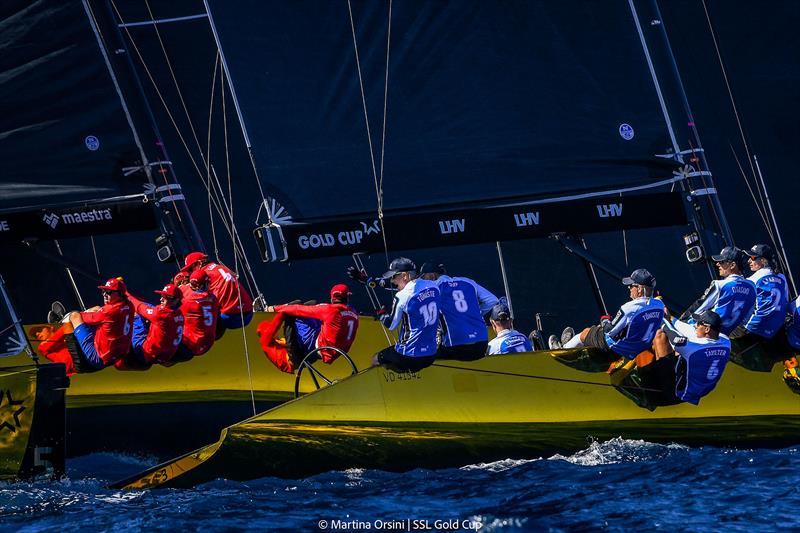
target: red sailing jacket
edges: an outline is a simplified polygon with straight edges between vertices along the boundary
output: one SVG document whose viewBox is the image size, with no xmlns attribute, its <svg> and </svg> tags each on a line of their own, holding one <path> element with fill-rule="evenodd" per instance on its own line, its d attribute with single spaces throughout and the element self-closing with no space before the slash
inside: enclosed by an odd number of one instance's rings
<svg viewBox="0 0 800 533">
<path fill-rule="evenodd" d="M 184 317 L 183 344 L 195 355 L 201 355 L 207 352 L 214 343 L 216 335 L 216 323 L 219 310 L 217 301 L 214 295 L 206 291 L 193 291 L 187 284 L 181 287 L 183 298 L 180 310 Z"/>
<path fill-rule="evenodd" d="M 215 295 L 218 301 L 220 313 L 227 314 L 240 315 L 251 312 L 253 310 L 251 297 L 244 287 L 242 287 L 236 274 L 228 268 L 223 265 L 215 263 L 209 263 L 202 268 L 209 277 L 209 292 Z M 239 304 L 239 296 L 241 296 L 241 308 Z"/>
<path fill-rule="evenodd" d="M 180 308 L 174 309 L 159 304 L 155 306 L 142 301 L 129 294 L 129 298 L 138 314 L 143 318 L 150 322 L 150 327 L 146 338 L 142 346 L 142 354 L 147 363 L 170 361 L 182 339 L 184 326 L 184 318 Z"/>
<path fill-rule="evenodd" d="M 98 355 L 106 366 L 110 365 L 130 351 L 134 311 L 131 303 L 127 300 L 107 304 L 101 307 L 97 312 L 81 312 L 81 319 L 86 324 L 95 327 L 94 347 Z"/>
<path fill-rule="evenodd" d="M 359 323 L 359 318 L 355 310 L 344 304 L 320 304 L 312 306 L 296 305 L 280 305 L 275 307 L 275 311 L 297 317 L 315 318 L 322 321 L 321 329 L 316 343 L 316 347 L 330 346 L 335 347 L 345 352 L 349 350 L 355 338 Z M 322 350 L 320 354 L 324 362 L 330 363 L 339 356 L 335 352 Z"/>
</svg>

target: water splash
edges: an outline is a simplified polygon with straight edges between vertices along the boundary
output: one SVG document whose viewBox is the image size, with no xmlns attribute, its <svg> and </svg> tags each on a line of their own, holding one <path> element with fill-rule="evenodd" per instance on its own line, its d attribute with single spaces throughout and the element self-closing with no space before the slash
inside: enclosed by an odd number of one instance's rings
<svg viewBox="0 0 800 533">
<path fill-rule="evenodd" d="M 582 466 L 593 466 L 624 463 L 632 463 L 662 460 L 677 452 L 686 451 L 688 447 L 676 444 L 657 444 L 639 440 L 633 440 L 618 437 L 602 442 L 592 441 L 587 449 L 578 452 L 570 456 L 565 456 L 557 454 L 549 458 L 549 460 L 559 460 Z"/>
</svg>

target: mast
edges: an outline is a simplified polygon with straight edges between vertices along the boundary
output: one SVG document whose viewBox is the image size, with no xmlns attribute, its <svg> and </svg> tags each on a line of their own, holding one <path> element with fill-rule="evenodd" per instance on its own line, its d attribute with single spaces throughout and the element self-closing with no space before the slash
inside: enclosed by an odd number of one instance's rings
<svg viewBox="0 0 800 533">
<path fill-rule="evenodd" d="M 670 115 L 663 92 L 641 24 L 634 0 L 628 0 L 629 6 L 659 102 L 672 145 L 673 151 L 672 157 L 680 163 L 684 163 L 684 155 L 694 151 L 683 151 L 679 146 Z M 706 227 L 698 209 L 688 209 L 695 231 L 707 250 L 715 243 L 706 243 Z M 707 187 L 696 194 L 693 189 L 688 197 L 693 204 L 695 196 L 713 195 L 717 203 L 716 189 Z M 730 233 L 720 208 L 720 223 L 725 244 L 731 243 Z M 710 260 L 708 252 L 706 252 L 704 262 L 712 279 L 716 279 L 716 273 Z M 688 173 L 685 177 L 690 178 L 698 176 L 711 178 L 710 172 L 699 170 L 701 171 Z M 673 74 L 677 75 L 677 69 L 668 41 L 665 38 L 665 45 L 674 67 Z M 680 78 L 676 76 L 675 81 L 680 88 L 679 92 L 683 92 L 683 87 Z M 653 21 L 653 25 L 663 26 L 660 17 Z M 683 94 L 685 108 L 688 112 L 688 105 Z M 654 0 L 653 4 L 658 14 Z"/>
<path fill-rule="evenodd" d="M 143 170 L 148 182 L 152 185 L 157 200 L 164 200 L 165 204 L 159 204 L 160 211 L 169 228 L 165 228 L 169 242 L 175 246 L 173 237 L 178 235 L 182 237 L 178 242 L 178 253 L 184 255 L 192 250 L 206 250 L 203 242 L 184 197 L 181 193 L 181 187 L 173 168 L 152 110 L 148 102 L 140 79 L 131 58 L 126 44 L 108 1 L 105 2 L 107 20 L 115 27 L 114 36 L 116 40 L 113 47 L 117 56 L 124 54 L 127 68 L 152 132 L 155 138 L 155 143 L 160 149 L 161 160 L 152 162 L 148 158 L 132 116 L 129 105 L 117 76 L 106 46 L 100 26 L 88 0 L 82 0 L 86 13 L 123 108 L 141 156 L 142 162 L 141 168 L 125 170 Z M 161 172 L 167 184 L 155 183 L 152 172 L 152 166 L 162 166 Z M 174 211 L 163 206 L 170 204 L 176 206 Z"/>
<path fill-rule="evenodd" d="M 733 237 L 717 193 L 713 177 L 705 153 L 688 99 L 683 82 L 658 4 L 656 0 L 651 0 L 658 23 L 654 24 L 662 38 L 665 50 L 668 56 L 674 79 L 676 83 L 683 108 L 688 121 L 688 125 L 694 139 L 694 148 L 692 152 L 696 154 L 701 164 L 701 168 L 707 171 L 705 177 L 709 183 L 709 189 L 713 189 L 714 192 L 707 195 L 718 226 L 726 245 L 733 245 Z"/>
</svg>

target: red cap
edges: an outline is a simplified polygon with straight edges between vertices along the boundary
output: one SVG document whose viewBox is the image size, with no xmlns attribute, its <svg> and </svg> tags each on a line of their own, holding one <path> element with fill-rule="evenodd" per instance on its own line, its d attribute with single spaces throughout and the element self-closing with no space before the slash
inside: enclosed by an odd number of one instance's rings
<svg viewBox="0 0 800 533">
<path fill-rule="evenodd" d="M 190 282 L 193 281 L 202 284 L 206 283 L 208 281 L 208 277 L 207 273 L 203 270 L 195 270 L 189 277 Z"/>
<path fill-rule="evenodd" d="M 345 284 L 335 284 L 331 289 L 330 293 L 331 299 L 345 299 L 353 293 L 349 289 L 349 287 Z"/>
<path fill-rule="evenodd" d="M 179 298 L 182 294 L 180 290 L 176 285 L 172 284 L 166 284 L 162 290 L 155 290 L 154 292 L 163 296 L 174 298 Z"/>
<path fill-rule="evenodd" d="M 186 282 L 188 282 L 189 278 L 189 277 L 188 273 L 181 271 L 176 274 L 171 282 L 175 285 L 180 285 Z"/>
<path fill-rule="evenodd" d="M 127 290 L 125 283 L 123 282 L 121 278 L 109 278 L 105 284 L 97 287 L 97 288 L 109 291 L 113 291 L 126 292 Z"/>
<path fill-rule="evenodd" d="M 196 262 L 201 260 L 208 259 L 208 257 L 205 253 L 199 252 L 191 252 L 185 257 L 184 266 L 180 271 L 186 271 Z"/>
</svg>

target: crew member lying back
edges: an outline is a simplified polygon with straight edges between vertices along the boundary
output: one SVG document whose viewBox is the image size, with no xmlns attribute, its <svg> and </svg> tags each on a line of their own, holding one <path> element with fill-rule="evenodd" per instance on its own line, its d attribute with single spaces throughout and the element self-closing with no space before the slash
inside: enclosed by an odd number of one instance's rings
<svg viewBox="0 0 800 533">
<path fill-rule="evenodd" d="M 730 339 L 719 332 L 723 322 L 717 313 L 708 310 L 700 314 L 693 315 L 694 325 L 677 320 L 672 323 L 665 321 L 664 334 L 656 337 L 653 347 L 656 353 L 656 361 L 638 370 L 641 377 L 643 386 L 661 389 L 661 399 L 658 405 L 670 405 L 685 401 L 697 405 L 702 398 L 713 390 L 721 377 L 730 355 Z"/>
<path fill-rule="evenodd" d="M 663 302 L 653 297 L 656 281 L 653 275 L 645 269 L 637 269 L 630 276 L 622 280 L 623 284 L 628 287 L 631 301 L 624 304 L 610 323 L 592 326 L 586 329 L 563 344 L 563 348 L 573 348 L 585 345 L 594 347 L 602 351 L 608 356 L 609 362 L 617 359 L 621 356 L 631 360 L 640 353 L 649 349 L 657 330 L 665 314 Z M 551 348 L 555 344 L 551 337 Z"/>
</svg>

